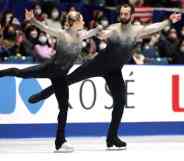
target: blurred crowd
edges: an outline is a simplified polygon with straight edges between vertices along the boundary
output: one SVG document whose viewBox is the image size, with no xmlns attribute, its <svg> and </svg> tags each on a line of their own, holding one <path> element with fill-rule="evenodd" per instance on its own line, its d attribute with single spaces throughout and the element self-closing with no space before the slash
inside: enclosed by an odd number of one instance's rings
<svg viewBox="0 0 184 161">
<path fill-rule="evenodd" d="M 41 55 L 42 58 L 50 57 L 55 54 L 55 49 L 57 41 L 54 37 L 51 37 L 30 24 L 30 23 L 27 19 L 26 21 L 25 14 L 21 20 L 12 9 L 8 8 L 1 13 L 0 24 L 0 59 L 1 63 L 19 63 L 23 62 L 30 63 L 40 61 L 36 55 Z M 74 0 L 55 0 L 50 1 L 38 0 L 37 1 L 31 0 L 32 5 L 23 9 L 32 9 L 35 17 L 39 21 L 51 27 L 65 29 L 65 19 L 68 12 L 74 10 L 78 10 L 84 15 L 85 21 L 85 31 L 96 27 L 100 24 L 107 28 L 112 23 L 118 22 L 117 7 L 122 1 L 127 2 L 126 0 Z M 152 37 L 139 40 L 136 47 L 133 51 L 133 55 L 129 62 L 131 64 L 184 64 L 184 25 L 181 23 L 175 26 L 167 27 L 161 32 L 151 36 Z M 171 7 L 184 8 L 184 0 L 161 0 L 157 2 L 153 0 L 129 0 L 135 7 L 135 18 L 133 22 L 134 24 L 147 25 L 155 22 L 155 19 L 162 20 L 170 13 L 166 13 L 159 11 L 159 15 L 154 13 L 154 7 Z M 106 46 L 106 42 L 94 37 L 83 42 L 84 49 L 76 63 L 81 63 L 94 58 L 98 54 L 99 50 L 103 50 Z M 77 7 L 82 4 L 83 9 Z M 63 3 L 66 7 L 61 7 Z M 164 18 L 162 17 L 164 13 Z"/>
</svg>

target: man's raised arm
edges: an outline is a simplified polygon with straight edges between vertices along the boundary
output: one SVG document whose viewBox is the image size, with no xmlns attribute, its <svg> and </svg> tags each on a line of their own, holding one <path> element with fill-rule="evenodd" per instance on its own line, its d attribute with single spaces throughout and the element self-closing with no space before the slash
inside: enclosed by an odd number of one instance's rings
<svg viewBox="0 0 184 161">
<path fill-rule="evenodd" d="M 175 23 L 181 20 L 181 14 L 178 14 L 175 13 L 171 14 L 168 20 L 164 20 L 164 21 L 158 23 L 154 23 L 150 25 L 140 27 L 140 29 L 139 29 L 137 37 L 136 37 L 137 39 L 146 37 L 152 34 L 159 32 L 165 28 L 166 27 L 170 25 L 172 24 L 170 23 Z"/>
</svg>

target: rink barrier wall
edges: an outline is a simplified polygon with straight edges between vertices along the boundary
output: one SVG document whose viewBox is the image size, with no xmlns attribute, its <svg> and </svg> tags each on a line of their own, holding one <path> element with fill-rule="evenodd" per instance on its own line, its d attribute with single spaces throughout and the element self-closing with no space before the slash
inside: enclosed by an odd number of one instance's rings
<svg viewBox="0 0 184 161">
<path fill-rule="evenodd" d="M 122 119 L 122 125 L 119 132 L 120 135 L 134 135 L 184 135 L 184 89 L 184 66 L 148 66 L 150 65 L 140 66 L 133 65 L 131 66 L 125 66 L 122 71 L 127 89 L 127 101 Z M 57 105 L 54 95 L 48 99 L 33 105 L 28 103 L 27 99 L 31 95 L 50 85 L 50 81 L 47 79 L 23 79 L 12 77 L 5 77 L 0 79 L 0 138 L 24 138 L 47 137 L 53 137 L 55 134 L 58 110 Z M 111 118 L 112 108 L 112 98 L 103 78 L 94 78 L 82 81 L 74 85 L 70 86 L 70 105 L 68 114 L 67 127 L 66 132 L 67 136 L 102 136 L 106 135 Z M 9 64 L 0 65 L 0 69 L 12 67 L 24 68 L 31 65 Z M 78 67 L 74 66 L 72 70 Z"/>
<path fill-rule="evenodd" d="M 138 123 L 123 123 L 121 124 L 121 128 L 119 130 L 119 135 L 122 136 L 147 136 L 152 135 L 150 136 L 163 135 L 184 135 L 184 122 L 140 122 Z M 56 124 L 7 124 L 1 124 L 0 127 L 0 138 L 42 138 L 55 137 L 56 128 Z M 68 123 L 66 127 L 66 136 L 69 137 L 81 137 L 102 136 L 106 136 L 106 135 L 108 128 L 109 123 Z"/>
</svg>

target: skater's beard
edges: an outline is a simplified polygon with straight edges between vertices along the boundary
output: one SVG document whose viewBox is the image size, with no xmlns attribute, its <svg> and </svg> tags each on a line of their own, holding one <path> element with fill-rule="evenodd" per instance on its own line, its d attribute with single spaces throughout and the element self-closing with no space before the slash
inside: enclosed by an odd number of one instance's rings
<svg viewBox="0 0 184 161">
<path fill-rule="evenodd" d="M 130 23 L 131 22 L 131 18 L 128 19 L 124 18 L 120 18 L 120 21 L 122 25 L 126 25 Z"/>
</svg>

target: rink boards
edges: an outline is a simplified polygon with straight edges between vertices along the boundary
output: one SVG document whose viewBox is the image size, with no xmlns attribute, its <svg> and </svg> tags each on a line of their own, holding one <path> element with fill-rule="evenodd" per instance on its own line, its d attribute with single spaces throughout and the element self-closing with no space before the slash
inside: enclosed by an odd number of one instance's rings
<svg viewBox="0 0 184 161">
<path fill-rule="evenodd" d="M 119 131 L 121 135 L 176 135 L 184 134 L 184 89 L 184 66 L 125 66 L 122 71 L 127 89 L 127 102 L 122 120 L 122 125 Z M 46 79 L 23 79 L 12 77 L 5 77 L 0 79 L 0 137 L 3 138 L 40 137 L 51 137 L 55 135 L 56 122 L 57 120 L 58 106 L 54 95 L 48 99 L 33 105 L 29 104 L 27 100 L 30 95 L 33 94 L 50 85 L 50 80 Z M 112 106 L 112 98 L 103 78 L 94 78 L 85 80 L 70 86 L 70 108 L 68 114 L 67 136 L 101 136 L 106 135 L 108 124 L 111 118 Z M 16 67 L 21 68 L 27 67 L 29 65 L 19 65 L 14 64 L 10 65 L 1 65 L 0 68 Z M 71 70 L 75 70 L 76 66 Z"/>
</svg>

